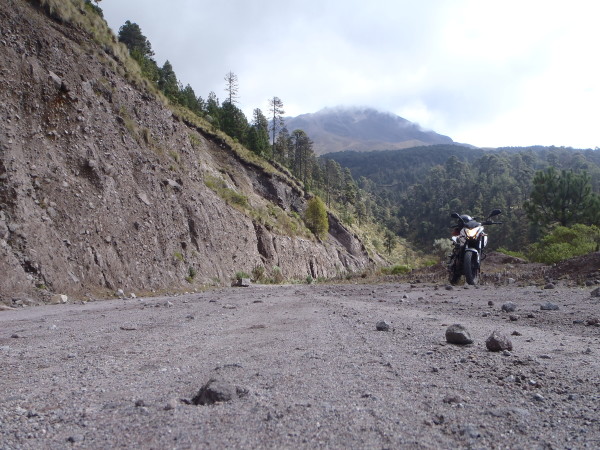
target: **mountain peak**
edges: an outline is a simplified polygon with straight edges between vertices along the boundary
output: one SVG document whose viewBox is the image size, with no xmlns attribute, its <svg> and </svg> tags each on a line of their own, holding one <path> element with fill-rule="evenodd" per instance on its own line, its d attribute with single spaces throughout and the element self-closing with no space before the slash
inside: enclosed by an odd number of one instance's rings
<svg viewBox="0 0 600 450">
<path fill-rule="evenodd" d="M 420 126 L 390 112 L 382 112 L 370 107 L 338 107 L 323 108 L 315 113 L 303 114 L 299 116 L 286 118 L 286 126 L 291 132 L 295 129 L 303 129 L 314 142 L 314 150 L 317 155 L 347 150 L 363 151 L 399 149 L 423 145 L 444 144 L 453 143 L 452 139 L 434 132 L 423 130 Z"/>
</svg>

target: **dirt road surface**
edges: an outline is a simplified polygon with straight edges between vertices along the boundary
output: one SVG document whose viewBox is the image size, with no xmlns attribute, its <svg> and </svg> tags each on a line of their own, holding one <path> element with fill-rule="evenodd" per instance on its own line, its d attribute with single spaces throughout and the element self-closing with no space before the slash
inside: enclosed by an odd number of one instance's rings
<svg viewBox="0 0 600 450">
<path fill-rule="evenodd" d="M 376 284 L 253 286 L 171 297 L 99 301 L 90 303 L 32 307 L 0 312 L 0 449 L 84 448 L 600 448 L 600 327 L 594 324 L 600 314 L 600 299 L 591 296 L 592 287 L 491 286 L 446 288 L 443 283 L 384 283 Z M 197 406 L 192 400 L 211 379 L 232 396 L 231 400 Z M 445 329 L 456 322 L 466 327 L 475 343 L 463 346 L 446 343 Z M 513 351 L 489 352 L 484 341 L 495 330 L 511 339 Z M 501 306 L 510 301 L 517 306 L 514 312 L 504 312 Z M 382 320 L 391 326 L 388 331 L 377 331 L 376 326 Z M 548 302 L 560 309 L 541 310 Z"/>
</svg>

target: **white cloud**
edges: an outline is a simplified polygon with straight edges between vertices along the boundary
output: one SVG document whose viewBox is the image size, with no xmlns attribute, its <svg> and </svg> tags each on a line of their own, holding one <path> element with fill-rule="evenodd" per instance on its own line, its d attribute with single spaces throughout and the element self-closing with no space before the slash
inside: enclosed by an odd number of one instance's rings
<svg viewBox="0 0 600 450">
<path fill-rule="evenodd" d="M 115 30 L 127 20 L 138 23 L 152 44 L 159 64 L 169 59 L 182 83 L 191 84 L 197 94 L 206 97 L 211 90 L 224 97 L 224 76 L 230 69 L 239 76 L 241 106 L 248 115 L 257 107 L 266 111 L 269 97 L 280 96 L 289 115 L 297 115 L 316 111 L 327 106 L 350 105 L 369 106 L 393 112 L 461 142 L 489 146 L 542 144 L 593 147 L 600 145 L 600 133 L 596 125 L 600 74 L 595 21 L 600 9 L 593 0 L 568 3 L 551 0 L 508 1 L 492 3 L 473 0 L 433 0 L 426 2 L 399 0 L 329 0 L 293 2 L 231 0 L 224 2 L 181 0 L 164 1 L 130 0 L 101 4 L 109 23 Z"/>
</svg>

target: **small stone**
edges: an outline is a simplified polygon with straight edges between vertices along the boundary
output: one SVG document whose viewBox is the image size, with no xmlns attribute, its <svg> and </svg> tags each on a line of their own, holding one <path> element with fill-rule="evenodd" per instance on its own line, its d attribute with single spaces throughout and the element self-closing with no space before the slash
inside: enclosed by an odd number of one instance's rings
<svg viewBox="0 0 600 450">
<path fill-rule="evenodd" d="M 124 298 L 125 297 L 125 293 L 124 293 L 123 289 L 119 289 L 116 291 L 116 295 L 120 298 Z"/>
<path fill-rule="evenodd" d="M 515 331 L 512 332 L 511 335 L 516 336 L 522 336 L 522 332 L 521 334 L 520 332 L 515 330 Z"/>
<path fill-rule="evenodd" d="M 70 436 L 67 440 L 68 442 L 73 443 L 80 443 L 84 441 L 84 436 L 80 434 L 75 434 L 77 435 Z"/>
<path fill-rule="evenodd" d="M 541 310 L 551 311 L 555 310 L 559 310 L 559 306 L 550 302 L 543 303 L 540 307 Z"/>
<path fill-rule="evenodd" d="M 474 425 L 470 424 L 467 424 L 460 428 L 459 433 L 462 436 L 466 436 L 472 439 L 476 439 L 480 437 L 481 435 L 480 433 Z"/>
<path fill-rule="evenodd" d="M 246 390 L 234 386 L 226 382 L 213 379 L 211 379 L 204 385 L 192 399 L 191 403 L 195 405 L 211 405 L 218 402 L 227 402 L 243 396 L 247 394 Z"/>
<path fill-rule="evenodd" d="M 517 321 L 519 320 L 519 316 L 518 315 L 514 315 L 512 314 L 510 315 L 509 316 L 509 320 L 512 321 Z"/>
<path fill-rule="evenodd" d="M 251 286 L 251 280 L 248 278 L 239 278 L 236 283 L 235 285 L 239 287 L 247 287 Z"/>
<path fill-rule="evenodd" d="M 447 285 L 446 284 L 445 289 L 449 291 L 454 289 L 452 285 Z"/>
<path fill-rule="evenodd" d="M 591 294 L 591 297 L 600 297 L 600 288 L 595 288 L 597 289 L 592 290 L 590 294 Z"/>
<path fill-rule="evenodd" d="M 56 294 L 52 296 L 50 300 L 50 304 L 64 304 L 68 302 L 68 296 L 63 294 Z"/>
<path fill-rule="evenodd" d="M 545 399 L 541 394 L 537 393 L 533 395 L 533 399 L 536 401 L 542 402 L 546 400 Z"/>
<path fill-rule="evenodd" d="M 130 292 L 130 298 L 134 299 L 137 298 L 136 294 L 132 292 L 131 294 Z"/>
<path fill-rule="evenodd" d="M 379 331 L 384 331 L 386 332 L 390 330 L 390 324 L 385 321 L 378 321 L 376 325 L 376 330 Z"/>
<path fill-rule="evenodd" d="M 557 287 L 552 283 L 547 283 L 544 287 L 544 289 L 554 289 Z"/>
<path fill-rule="evenodd" d="M 501 307 L 502 311 L 507 312 L 513 312 L 515 311 L 517 307 L 515 303 L 511 302 L 505 302 Z"/>
<path fill-rule="evenodd" d="M 486 339 L 486 347 L 489 351 L 496 352 L 502 351 L 506 350 L 511 351 L 513 348 L 511 341 L 504 335 L 496 331 L 495 331 Z"/>
<path fill-rule="evenodd" d="M 491 300 L 488 301 L 488 306 L 494 306 L 494 302 Z"/>
<path fill-rule="evenodd" d="M 167 411 L 176 409 L 179 403 L 177 399 L 170 399 L 165 406 L 164 409 L 165 410 Z"/>
<path fill-rule="evenodd" d="M 461 324 L 453 324 L 446 329 L 445 336 L 448 343 L 459 345 L 465 345 L 472 344 L 473 340 L 470 335 L 469 331 Z"/>
</svg>

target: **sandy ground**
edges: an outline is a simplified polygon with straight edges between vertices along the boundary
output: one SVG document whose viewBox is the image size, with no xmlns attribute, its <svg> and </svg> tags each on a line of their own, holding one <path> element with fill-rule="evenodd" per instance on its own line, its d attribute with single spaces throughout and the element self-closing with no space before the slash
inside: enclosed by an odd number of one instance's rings
<svg viewBox="0 0 600 450">
<path fill-rule="evenodd" d="M 589 294 L 594 287 L 486 286 L 447 290 L 444 283 L 385 283 L 377 284 L 254 286 L 172 297 L 118 300 L 24 308 L 0 313 L 0 449 L 45 448 L 439 448 L 600 448 L 600 328 L 592 324 L 600 315 L 600 299 Z M 208 405 L 193 405 L 191 400 L 211 378 L 238 393 L 229 401 Z M 445 329 L 456 322 L 466 326 L 475 343 L 461 347 L 446 343 Z M 511 352 L 489 352 L 484 341 L 495 330 L 507 336 L 514 346 Z M 500 309 L 508 300 L 516 304 L 516 311 L 508 314 Z M 375 329 L 379 320 L 390 324 L 389 332 Z M 559 306 L 558 310 L 541 310 L 547 302 Z"/>
</svg>

